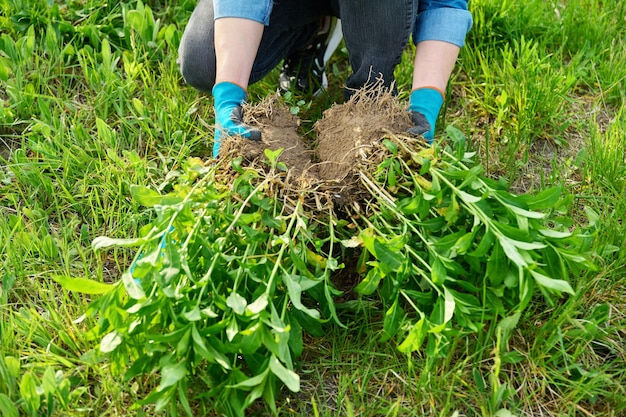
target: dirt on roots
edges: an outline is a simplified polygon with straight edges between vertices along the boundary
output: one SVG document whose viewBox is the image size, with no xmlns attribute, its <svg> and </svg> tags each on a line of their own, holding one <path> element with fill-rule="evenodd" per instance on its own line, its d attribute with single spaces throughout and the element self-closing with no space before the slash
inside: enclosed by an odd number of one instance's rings
<svg viewBox="0 0 626 417">
<path fill-rule="evenodd" d="M 257 142 L 235 137 L 224 141 L 220 154 L 226 161 L 241 155 L 246 166 L 267 167 L 265 150 L 275 151 L 283 148 L 277 160 L 286 166 L 287 172 L 283 186 L 295 193 L 314 191 L 327 195 L 330 202 L 342 204 L 361 200 L 362 189 L 359 179 L 362 172 L 372 172 L 387 154 L 381 142 L 388 135 L 406 135 L 406 130 L 412 126 L 406 110 L 391 93 L 381 90 L 360 90 L 344 103 L 334 105 L 325 111 L 321 119 L 314 124 L 315 141 L 311 146 L 299 133 L 300 121 L 277 96 L 272 96 L 255 105 L 245 107 L 246 123 L 262 129 L 262 140 Z"/>
</svg>

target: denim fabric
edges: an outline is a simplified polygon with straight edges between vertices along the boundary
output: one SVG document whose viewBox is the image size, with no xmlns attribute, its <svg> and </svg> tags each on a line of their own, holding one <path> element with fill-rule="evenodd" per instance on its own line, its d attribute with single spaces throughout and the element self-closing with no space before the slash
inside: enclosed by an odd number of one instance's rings
<svg viewBox="0 0 626 417">
<path fill-rule="evenodd" d="M 216 62 L 214 46 L 214 9 L 212 0 L 200 0 L 193 12 L 183 33 L 179 47 L 177 60 L 181 74 L 187 83 L 200 91 L 211 92 L 215 81 L 216 69 Z"/>
<path fill-rule="evenodd" d="M 270 14 L 272 9 L 272 0 L 266 0 L 260 1 L 258 0 L 250 1 L 214 1 L 214 12 L 215 18 L 230 17 L 234 17 L 245 18 L 257 21 L 266 25 L 269 23 Z"/>
<path fill-rule="evenodd" d="M 273 0 L 252 1 L 248 0 L 200 0 L 191 16 L 183 35 L 179 49 L 179 63 L 181 72 L 187 83 L 200 90 L 210 92 L 215 81 L 214 20 L 220 17 L 244 17 L 266 24 L 260 46 L 251 73 L 250 84 L 262 79 L 287 56 L 296 51 L 304 49 L 314 37 L 322 16 L 333 15 L 340 18 L 353 72 L 346 81 L 346 97 L 350 96 L 353 91 L 381 78 L 387 87 L 393 85 L 395 68 L 399 62 L 411 34 L 418 40 L 439 39 L 461 45 L 471 22 L 471 16 L 467 10 L 455 9 L 449 7 L 467 7 L 467 1 L 455 0 L 448 1 L 420 0 L 419 9 L 423 11 L 418 14 L 418 0 Z M 417 24 L 424 27 L 413 31 L 417 16 Z M 446 4 L 446 9 L 429 9 Z M 431 13 L 444 10 L 440 13 Z"/>
<path fill-rule="evenodd" d="M 419 0 L 419 8 L 418 12 L 422 12 L 428 10 L 443 8 L 451 8 L 464 10 L 468 10 L 468 0 Z"/>
<path fill-rule="evenodd" d="M 305 48 L 314 36 L 318 28 L 321 17 L 332 13 L 328 2 L 309 1 L 275 0 L 269 20 L 272 23 L 266 26 L 252 70 L 249 83 L 252 84 L 265 76 L 285 58 L 290 52 Z M 211 92 L 215 81 L 216 62 L 214 46 L 214 31 L 215 9 L 220 9 L 220 13 L 227 13 L 226 7 L 214 7 L 214 3 L 220 3 L 229 4 L 232 9 L 239 2 L 227 1 L 200 0 L 193 12 L 183 34 L 178 53 L 178 61 L 181 72 L 186 82 L 197 89 L 206 92 Z M 262 21 L 264 17 L 259 14 L 252 19 Z"/>
<path fill-rule="evenodd" d="M 385 87 L 395 86 L 394 69 L 400 63 L 402 55 L 411 34 L 417 11 L 417 0 L 410 1 L 406 0 L 355 0 L 344 0 L 339 2 L 339 16 L 341 20 L 345 43 L 349 53 L 350 62 L 353 72 L 346 81 L 346 89 L 343 94 L 348 98 L 355 90 L 369 84 L 375 83 L 381 77 Z"/>
<path fill-rule="evenodd" d="M 417 17 L 413 34 L 413 42 L 417 44 L 422 41 L 429 40 L 436 40 L 451 43 L 460 47 L 464 45 L 466 35 L 472 25 L 472 18 L 470 12 L 466 10 L 450 8 L 438 8 L 427 10 L 419 13 Z"/>
</svg>

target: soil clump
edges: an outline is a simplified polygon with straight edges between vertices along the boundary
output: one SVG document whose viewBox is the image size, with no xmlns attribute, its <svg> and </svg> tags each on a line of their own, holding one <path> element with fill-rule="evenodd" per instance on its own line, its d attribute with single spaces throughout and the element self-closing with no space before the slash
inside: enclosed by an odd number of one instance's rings
<svg viewBox="0 0 626 417">
<path fill-rule="evenodd" d="M 220 153 L 230 158 L 242 156 L 247 166 L 266 167 L 265 149 L 272 151 L 283 149 L 277 160 L 286 166 L 287 173 L 284 185 L 299 193 L 313 190 L 327 192 L 335 203 L 344 204 L 358 200 L 361 193 L 359 182 L 360 173 L 375 169 L 381 161 L 381 141 L 388 134 L 406 135 L 406 130 L 412 126 L 406 110 L 391 93 L 378 89 L 357 91 L 349 101 L 329 107 L 313 127 L 317 139 L 311 148 L 299 134 L 299 120 L 277 96 L 271 96 L 257 104 L 245 107 L 245 122 L 262 130 L 262 140 L 258 142 L 237 138 L 225 140 Z"/>
</svg>

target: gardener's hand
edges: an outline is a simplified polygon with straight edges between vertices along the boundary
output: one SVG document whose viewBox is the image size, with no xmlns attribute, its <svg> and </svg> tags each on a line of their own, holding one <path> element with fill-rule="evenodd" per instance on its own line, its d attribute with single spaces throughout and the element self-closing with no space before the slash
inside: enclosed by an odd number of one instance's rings
<svg viewBox="0 0 626 417">
<path fill-rule="evenodd" d="M 409 110 L 411 113 L 411 117 L 414 127 L 408 129 L 408 133 L 415 135 L 422 135 L 430 145 L 434 138 L 435 126 L 439 112 L 443 103 L 443 93 L 437 89 L 428 87 L 423 88 L 419 88 L 413 91 L 410 96 Z"/>
<path fill-rule="evenodd" d="M 215 130 L 213 152 L 213 157 L 217 158 L 223 138 L 226 136 L 241 136 L 251 140 L 257 141 L 261 139 L 261 131 L 243 123 L 243 116 L 242 105 L 244 102 L 247 94 L 245 89 L 238 85 L 230 82 L 220 82 L 214 86 L 212 91 L 214 99 L 215 119 Z"/>
</svg>

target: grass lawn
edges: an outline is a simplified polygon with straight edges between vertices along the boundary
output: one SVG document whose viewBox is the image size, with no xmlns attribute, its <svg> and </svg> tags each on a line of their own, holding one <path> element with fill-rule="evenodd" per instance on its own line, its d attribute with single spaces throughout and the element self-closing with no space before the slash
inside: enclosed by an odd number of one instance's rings
<svg viewBox="0 0 626 417">
<path fill-rule="evenodd" d="M 529 263 L 539 247 L 527 241 L 519 256 L 486 254 L 470 266 L 504 273 L 502 281 L 483 274 L 475 293 L 497 295 L 475 301 L 444 288 L 435 275 L 446 281 L 454 267 L 448 258 L 425 257 L 400 238 L 408 230 L 418 234 L 417 224 L 382 200 L 373 203 L 377 215 L 366 221 L 379 238 L 371 240 L 371 255 L 408 270 L 424 259 L 424 269 L 441 290 L 430 315 L 422 316 L 420 293 L 408 285 L 399 293 L 374 274 L 356 274 L 365 282 L 341 295 L 334 293 L 333 278 L 341 272 L 342 258 L 354 248 L 333 246 L 355 223 L 326 224 L 309 216 L 298 203 L 287 210 L 265 192 L 272 182 L 240 167 L 230 188 L 221 187 L 210 159 L 213 133 L 212 98 L 185 85 L 176 65 L 177 45 L 196 2 L 129 2 L 0 0 L 0 412 L 3 416 L 234 415 L 246 400 L 247 416 L 626 416 L 626 67 L 626 2 L 591 0 L 469 1 L 475 21 L 450 82 L 436 135 L 454 166 L 455 147 L 465 140 L 476 167 L 472 188 L 485 187 L 515 206 L 511 230 L 539 227 L 534 214 L 520 207 L 541 209 L 550 215 L 550 225 L 585 231 L 586 238 L 575 242 L 596 267 L 573 268 Z M 310 139 L 312 126 L 326 108 L 342 99 L 341 87 L 349 72 L 346 50 L 340 47 L 328 66 L 329 91 L 314 100 L 288 95 L 282 99 L 304 122 L 300 128 Z M 456 165 L 459 172 L 422 168 L 463 200 L 463 207 L 485 208 L 456 189 L 452 180 L 470 175 Z M 396 72 L 400 103 L 406 103 L 411 88 L 411 45 Z M 252 105 L 276 91 L 277 71 L 249 88 Z M 206 251 L 214 251 L 241 270 L 232 281 L 215 272 Z M 584 265 L 572 249 L 555 243 L 551 255 Z M 188 286 L 168 284 L 182 271 L 198 279 Z M 196 325 L 223 312 L 234 314 L 207 329 Z M 179 268 L 169 276 L 158 256 L 175 259 Z M 163 276 L 162 291 L 150 293 L 151 274 Z M 223 238 L 240 224 L 247 241 Z M 280 164 L 268 153 L 269 172 L 280 172 Z M 538 280 L 525 295 L 524 273 Z M 201 305 L 208 293 L 216 295 L 214 307 Z M 359 246 L 368 247 L 367 231 L 358 234 Z M 172 322 L 160 322 L 168 311 L 177 311 Z M 389 225 L 389 212 L 406 220 Z M 190 202 L 202 203 L 200 211 L 187 210 Z M 370 262 L 383 276 L 393 272 Z M 409 168 L 398 174 L 413 179 Z M 566 235 L 553 232 L 555 242 Z M 258 326 L 267 328 L 255 339 Z M 501 257 L 507 266 L 494 266 Z M 253 229 L 261 222 L 269 229 Z"/>
</svg>

